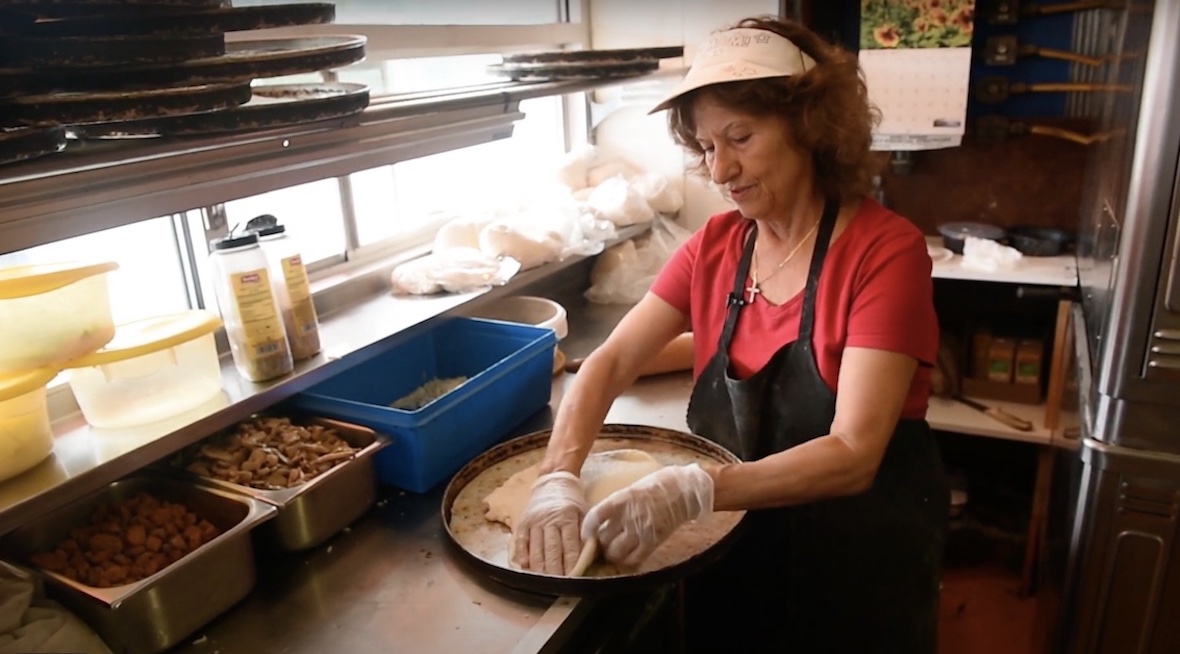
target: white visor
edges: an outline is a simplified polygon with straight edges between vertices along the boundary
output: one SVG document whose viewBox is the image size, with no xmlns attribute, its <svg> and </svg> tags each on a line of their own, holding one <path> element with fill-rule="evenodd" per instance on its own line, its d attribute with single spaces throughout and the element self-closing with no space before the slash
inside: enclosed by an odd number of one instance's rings
<svg viewBox="0 0 1180 654">
<path fill-rule="evenodd" d="M 788 39 L 772 31 L 753 28 L 735 28 L 711 35 L 700 47 L 686 76 L 676 89 L 650 110 L 649 114 L 667 109 L 675 99 L 698 88 L 726 82 L 797 75 L 814 68 L 816 62 Z"/>
</svg>

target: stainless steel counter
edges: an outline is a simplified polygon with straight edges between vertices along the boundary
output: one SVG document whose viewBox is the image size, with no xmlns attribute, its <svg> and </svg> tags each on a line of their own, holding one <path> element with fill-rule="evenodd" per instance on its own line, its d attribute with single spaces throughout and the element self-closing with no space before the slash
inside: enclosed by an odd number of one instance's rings
<svg viewBox="0 0 1180 654">
<path fill-rule="evenodd" d="M 348 529 L 309 553 L 268 556 L 260 565 L 258 586 L 246 600 L 193 636 L 174 651 L 195 654 L 260 654 L 272 652 L 319 654 L 323 652 L 445 654 L 457 652 L 503 653 L 550 652 L 562 650 L 578 626 L 596 609 L 598 600 L 541 596 L 518 592 L 471 574 L 449 550 L 440 517 L 442 486 L 422 496 L 384 488 L 377 506 Z M 691 379 L 687 373 L 661 376 L 640 381 L 616 403 L 607 422 L 648 424 L 683 430 Z M 570 312 L 570 334 L 560 345 L 569 357 L 584 356 L 603 339 L 625 311 L 625 307 L 589 305 L 577 294 L 557 298 Z M 550 405 L 514 431 L 514 436 L 550 427 L 556 406 L 574 378 L 565 374 L 555 378 Z"/>
</svg>

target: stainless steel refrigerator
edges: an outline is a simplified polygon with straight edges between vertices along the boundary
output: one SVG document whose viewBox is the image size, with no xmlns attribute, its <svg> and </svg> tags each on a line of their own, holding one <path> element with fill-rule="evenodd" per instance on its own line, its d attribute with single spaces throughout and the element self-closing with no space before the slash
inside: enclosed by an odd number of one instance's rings
<svg viewBox="0 0 1180 654">
<path fill-rule="evenodd" d="M 1180 0 L 1131 1 L 1120 8 L 1103 9 L 1089 48 L 1105 58 L 1101 80 L 1112 87 L 1092 99 L 1097 132 L 1105 138 L 1089 147 L 1078 243 L 1078 260 L 1081 300 L 1075 311 L 1076 374 L 1080 440 L 1062 453 L 1073 464 L 1059 467 L 1069 510 L 1067 552 L 1057 625 L 1051 649 L 1059 654 L 1180 654 L 1180 279 Z"/>
</svg>

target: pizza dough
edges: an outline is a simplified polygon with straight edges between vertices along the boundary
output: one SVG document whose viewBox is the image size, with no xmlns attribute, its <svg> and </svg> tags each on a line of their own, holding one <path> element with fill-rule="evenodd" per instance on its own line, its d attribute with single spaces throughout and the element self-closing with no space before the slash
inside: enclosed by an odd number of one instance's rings
<svg viewBox="0 0 1180 654">
<path fill-rule="evenodd" d="M 580 474 L 586 493 L 588 506 L 593 506 L 617 490 L 627 487 L 641 478 L 661 468 L 663 464 L 645 451 L 634 449 L 618 449 L 590 454 L 584 463 Z M 486 509 L 485 516 L 488 520 L 502 523 L 512 529 L 529 499 L 533 485 L 538 475 L 538 463 L 516 472 L 485 498 Z M 592 540 L 585 543 L 577 564 L 572 572 L 571 576 L 581 576 L 597 556 L 597 540 Z"/>
</svg>

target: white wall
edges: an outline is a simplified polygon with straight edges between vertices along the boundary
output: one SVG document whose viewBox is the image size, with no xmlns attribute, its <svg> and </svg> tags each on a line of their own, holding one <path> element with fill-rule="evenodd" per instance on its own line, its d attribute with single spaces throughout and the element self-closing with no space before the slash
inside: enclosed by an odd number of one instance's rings
<svg viewBox="0 0 1180 654">
<path fill-rule="evenodd" d="M 697 44 L 712 31 L 749 16 L 778 13 L 778 0 L 587 0 L 592 46 L 598 49 L 680 45 L 686 46 L 686 55 L 691 56 Z"/>
<path fill-rule="evenodd" d="M 713 30 L 728 26 L 744 17 L 777 13 L 779 2 L 774 0 L 586 0 L 593 49 L 601 49 L 684 45 L 686 61 L 690 61 L 697 47 Z M 687 162 L 679 147 L 673 144 L 668 134 L 665 113 L 647 116 L 648 109 L 658 101 L 659 93 L 675 84 L 675 82 L 629 90 L 595 94 L 595 99 L 601 103 L 598 109 L 607 115 L 597 123 L 595 134 L 597 144 L 604 152 L 621 154 L 647 167 L 671 175 L 682 175 Z M 703 180 L 693 175 L 685 175 L 685 206 L 681 213 L 681 223 L 693 230 L 698 228 L 709 216 L 729 208 L 727 201 Z M 685 61 L 668 59 L 662 65 L 683 66 Z"/>
</svg>

